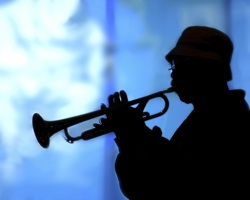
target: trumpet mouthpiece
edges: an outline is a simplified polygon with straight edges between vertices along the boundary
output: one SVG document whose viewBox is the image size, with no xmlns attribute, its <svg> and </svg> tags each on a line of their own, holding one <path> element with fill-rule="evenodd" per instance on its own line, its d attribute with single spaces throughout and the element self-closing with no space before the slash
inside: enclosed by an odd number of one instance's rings
<svg viewBox="0 0 250 200">
<path fill-rule="evenodd" d="M 175 92 L 175 88 L 174 87 L 170 87 L 166 89 L 167 93 L 170 93 Z"/>
</svg>

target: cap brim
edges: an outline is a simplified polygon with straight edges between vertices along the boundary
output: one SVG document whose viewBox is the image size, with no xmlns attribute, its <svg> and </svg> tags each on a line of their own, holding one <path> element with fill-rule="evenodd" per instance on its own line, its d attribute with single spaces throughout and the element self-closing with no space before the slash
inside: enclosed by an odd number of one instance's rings
<svg viewBox="0 0 250 200">
<path fill-rule="evenodd" d="M 181 47 L 179 46 L 178 48 L 176 47 L 171 50 L 165 57 L 165 58 L 169 63 L 175 57 L 188 57 L 199 58 L 213 60 L 221 63 L 223 58 L 218 54 L 214 52 L 203 51 L 200 49 L 188 47 L 182 46 Z"/>
</svg>

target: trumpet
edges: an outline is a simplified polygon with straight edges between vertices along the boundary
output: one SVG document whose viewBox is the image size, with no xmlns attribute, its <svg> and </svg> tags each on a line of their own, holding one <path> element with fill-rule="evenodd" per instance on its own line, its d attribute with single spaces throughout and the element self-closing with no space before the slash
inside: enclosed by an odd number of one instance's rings
<svg viewBox="0 0 250 200">
<path fill-rule="evenodd" d="M 99 110 L 80 115 L 58 120 L 52 121 L 47 121 L 42 118 L 42 116 L 37 113 L 34 113 L 32 119 L 32 123 L 35 136 L 39 144 L 44 148 L 48 148 L 50 143 L 50 137 L 59 131 L 64 130 L 65 138 L 67 142 L 72 143 L 78 140 L 88 140 L 112 132 L 112 130 L 107 130 L 101 126 L 98 128 L 94 128 L 84 131 L 80 136 L 72 137 L 68 132 L 68 128 L 72 126 L 107 114 L 114 111 L 117 111 L 124 108 L 128 106 L 132 106 L 138 104 L 143 111 L 148 101 L 157 98 L 162 98 L 165 104 L 163 109 L 159 112 L 152 115 L 149 114 L 149 112 L 143 112 L 142 117 L 144 121 L 152 119 L 161 116 L 167 112 L 169 105 L 168 97 L 164 94 L 174 92 L 174 87 L 169 88 L 152 94 L 147 96 L 143 97 L 117 105 Z"/>
</svg>

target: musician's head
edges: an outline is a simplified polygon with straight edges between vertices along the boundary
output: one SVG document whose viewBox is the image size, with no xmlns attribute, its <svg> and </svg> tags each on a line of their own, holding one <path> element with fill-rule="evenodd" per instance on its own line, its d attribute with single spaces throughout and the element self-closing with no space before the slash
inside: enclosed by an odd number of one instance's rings
<svg viewBox="0 0 250 200">
<path fill-rule="evenodd" d="M 171 73 L 172 81 L 172 85 L 176 87 L 176 91 L 182 101 L 189 103 L 193 103 L 193 98 L 197 98 L 197 96 L 206 94 L 221 89 L 227 89 L 227 82 L 232 79 L 230 64 L 233 51 L 233 44 L 230 38 L 224 33 L 219 30 L 213 28 L 202 26 L 192 26 L 185 29 L 178 40 L 176 46 L 167 54 L 165 58 L 170 63 L 172 71 Z"/>
</svg>

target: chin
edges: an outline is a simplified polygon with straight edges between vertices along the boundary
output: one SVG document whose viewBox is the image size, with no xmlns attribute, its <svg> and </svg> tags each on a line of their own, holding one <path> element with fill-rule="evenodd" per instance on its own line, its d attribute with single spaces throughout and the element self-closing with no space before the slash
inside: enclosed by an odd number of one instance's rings
<svg viewBox="0 0 250 200">
<path fill-rule="evenodd" d="M 182 98 L 180 98 L 181 101 L 187 104 L 190 104 L 192 102 L 190 100 Z"/>
<path fill-rule="evenodd" d="M 189 95 L 186 95 L 181 93 L 177 93 L 178 96 L 180 100 L 181 101 L 187 104 L 193 103 L 192 102 Z"/>
</svg>

